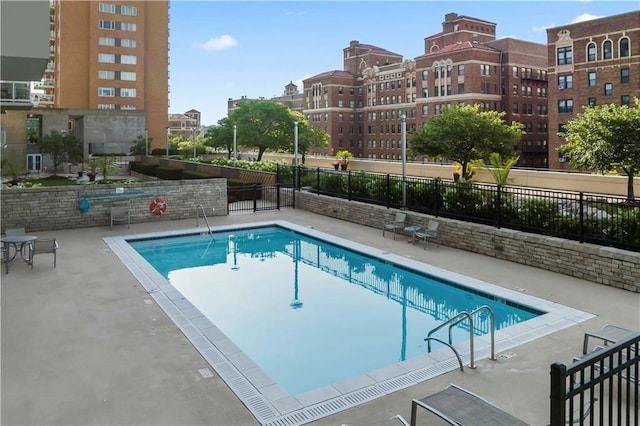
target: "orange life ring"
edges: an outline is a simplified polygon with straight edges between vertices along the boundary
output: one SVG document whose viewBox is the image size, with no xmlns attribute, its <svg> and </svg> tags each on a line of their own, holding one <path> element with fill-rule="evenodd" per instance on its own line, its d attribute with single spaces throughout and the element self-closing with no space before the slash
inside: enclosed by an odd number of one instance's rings
<svg viewBox="0 0 640 426">
<path fill-rule="evenodd" d="M 165 213 L 167 206 L 166 202 L 160 198 L 157 198 L 151 202 L 150 206 L 150 210 L 153 215 L 161 215 Z"/>
</svg>

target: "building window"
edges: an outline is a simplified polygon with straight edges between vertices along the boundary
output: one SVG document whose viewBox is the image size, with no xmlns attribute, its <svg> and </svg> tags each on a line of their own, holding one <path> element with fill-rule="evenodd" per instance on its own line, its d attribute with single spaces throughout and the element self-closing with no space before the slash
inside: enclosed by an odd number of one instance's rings
<svg viewBox="0 0 640 426">
<path fill-rule="evenodd" d="M 113 104 L 98 104 L 98 109 L 105 110 L 113 110 L 115 109 L 115 105 Z"/>
<path fill-rule="evenodd" d="M 338 88 L 338 94 L 341 94 L 339 95 L 343 94 L 343 87 L 341 86 L 339 87 Z"/>
<path fill-rule="evenodd" d="M 605 83 L 604 88 L 604 95 L 607 96 L 611 96 L 613 93 L 613 87 L 612 83 Z"/>
<path fill-rule="evenodd" d="M 515 85 L 515 83 L 512 87 L 512 93 L 515 95 L 519 94 L 518 93 L 518 85 Z"/>
<path fill-rule="evenodd" d="M 137 57 L 134 55 L 121 55 L 120 58 L 120 63 L 122 64 L 126 64 L 135 65 L 137 62 Z"/>
<path fill-rule="evenodd" d="M 573 87 L 572 80 L 572 75 L 560 75 L 562 76 L 558 76 L 558 87 L 560 90 L 565 89 L 569 89 Z"/>
<path fill-rule="evenodd" d="M 589 72 L 588 75 L 588 87 L 595 87 L 596 85 L 596 72 Z"/>
<path fill-rule="evenodd" d="M 137 76 L 136 72 L 128 72 L 122 71 L 124 72 L 120 72 L 120 78 L 121 80 L 130 81 L 135 81 L 137 80 Z"/>
<path fill-rule="evenodd" d="M 565 65 L 572 64 L 572 48 L 571 46 L 567 46 L 565 47 L 561 47 L 557 49 L 557 65 Z"/>
<path fill-rule="evenodd" d="M 343 102 L 344 101 L 340 100 L 338 102 L 338 107 L 343 107 Z"/>
<path fill-rule="evenodd" d="M 573 100 L 571 99 L 563 99 L 558 101 L 558 113 L 573 113 Z"/>
<path fill-rule="evenodd" d="M 593 41 L 587 45 L 587 61 L 590 62 L 596 61 L 597 57 L 596 52 L 596 45 Z"/>
<path fill-rule="evenodd" d="M 428 105 L 423 105 L 422 108 L 422 114 L 423 116 L 427 116 L 428 114 Z"/>
<path fill-rule="evenodd" d="M 458 76 L 463 76 L 464 74 L 465 69 L 465 65 L 464 64 L 460 64 L 457 66 L 457 70 Z"/>
<path fill-rule="evenodd" d="M 115 38 L 113 37 L 99 37 L 99 45 L 106 46 L 115 46 Z"/>
<path fill-rule="evenodd" d="M 98 96 L 103 97 L 114 97 L 115 95 L 115 88 L 105 87 L 99 87 L 98 90 Z"/>
<path fill-rule="evenodd" d="M 119 108 L 121 110 L 135 110 L 137 109 L 136 105 L 126 104 L 124 105 L 120 105 Z"/>
<path fill-rule="evenodd" d="M 423 70 L 422 73 L 422 80 L 425 81 L 428 79 L 428 70 Z"/>
<path fill-rule="evenodd" d="M 115 30 L 115 28 L 116 26 L 114 21 L 104 20 L 99 20 L 99 28 L 102 29 Z"/>
<path fill-rule="evenodd" d="M 133 16 L 137 16 L 137 7 L 129 6 L 123 6 L 125 5 L 121 6 L 121 11 L 119 12 L 123 15 Z"/>
<path fill-rule="evenodd" d="M 512 113 L 518 113 L 519 111 L 518 107 L 518 103 L 513 103 L 512 106 Z"/>
<path fill-rule="evenodd" d="M 630 54 L 629 42 L 629 38 L 627 37 L 622 37 L 619 41 L 619 56 L 622 57 L 628 57 Z"/>
<path fill-rule="evenodd" d="M 612 59 L 613 55 L 613 49 L 611 40 L 605 40 L 603 43 L 603 59 L 607 60 L 608 59 Z"/>
<path fill-rule="evenodd" d="M 518 77 L 518 67 L 514 66 L 512 68 L 512 77 Z"/>
<path fill-rule="evenodd" d="M 488 64 L 480 64 L 480 74 L 484 76 L 489 76 L 490 74 L 490 65 Z"/>
<path fill-rule="evenodd" d="M 621 98 L 620 102 L 621 106 L 630 106 L 630 96 L 628 95 L 622 95 Z"/>
<path fill-rule="evenodd" d="M 459 83 L 458 86 L 458 94 L 464 94 L 465 92 L 465 90 L 464 83 Z"/>
<path fill-rule="evenodd" d="M 620 81 L 622 84 L 629 83 L 630 75 L 630 73 L 629 68 L 624 68 L 620 69 Z"/>
<path fill-rule="evenodd" d="M 120 39 L 120 45 L 121 47 L 130 48 L 136 48 L 137 44 L 136 40 L 134 39 Z"/>
<path fill-rule="evenodd" d="M 594 97 L 589 97 L 588 100 L 588 106 L 591 107 L 597 106 L 596 105 L 596 98 Z"/>
<path fill-rule="evenodd" d="M 122 22 L 120 22 L 120 29 L 124 31 L 128 31 L 135 32 L 136 30 L 136 23 Z"/>
<path fill-rule="evenodd" d="M 115 56 L 116 55 L 112 54 L 99 53 L 99 56 L 98 61 L 102 63 L 115 63 Z"/>
<path fill-rule="evenodd" d="M 99 3 L 99 11 L 105 13 L 115 13 L 116 11 L 116 6 L 115 4 L 105 3 Z"/>
<path fill-rule="evenodd" d="M 115 71 L 99 70 L 98 74 L 98 78 L 100 79 L 104 79 L 111 80 L 115 79 Z"/>
</svg>

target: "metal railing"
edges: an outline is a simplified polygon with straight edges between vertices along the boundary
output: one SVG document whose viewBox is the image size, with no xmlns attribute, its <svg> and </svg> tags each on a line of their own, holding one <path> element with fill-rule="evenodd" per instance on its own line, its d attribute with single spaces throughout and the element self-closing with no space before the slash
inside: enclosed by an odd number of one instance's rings
<svg viewBox="0 0 640 426">
<path fill-rule="evenodd" d="M 322 169 L 309 169 L 298 167 L 297 190 L 306 187 L 314 193 L 428 214 L 482 224 L 591 243 L 606 246 L 611 246 L 633 251 L 640 251 L 640 202 L 630 203 L 625 197 L 605 195 L 470 182 L 458 182 L 434 178 L 401 177 L 396 175 Z M 279 166 L 278 171 L 278 182 L 282 184 L 293 184 L 293 166 Z M 403 198 L 403 186 L 407 196 Z"/>
<path fill-rule="evenodd" d="M 227 187 L 228 205 L 228 213 L 236 212 L 278 210 L 284 207 L 291 207 L 295 208 L 295 192 L 293 187 L 284 185 L 277 184 L 275 185 L 255 185 L 243 187 Z"/>
<path fill-rule="evenodd" d="M 463 321 L 468 320 L 470 325 L 469 330 L 470 339 L 469 343 L 470 351 L 470 363 L 469 367 L 473 369 L 476 368 L 474 360 L 475 355 L 474 350 L 474 321 L 473 316 L 478 314 L 484 310 L 488 311 L 491 322 L 490 332 L 491 338 L 491 360 L 496 360 L 495 353 L 495 316 L 493 311 L 488 305 L 483 305 L 471 312 L 464 311 L 459 313 L 428 332 L 427 337 L 424 339 L 427 343 L 427 351 L 431 352 L 431 340 L 435 340 L 444 343 L 440 340 L 432 337 L 433 334 L 448 325 L 448 332 L 449 340 L 447 346 L 454 350 L 458 359 L 460 358 L 456 350 L 452 345 L 453 336 L 452 335 L 452 329 Z"/>
<path fill-rule="evenodd" d="M 206 213 L 202 204 L 198 204 L 196 208 L 196 227 L 199 227 L 199 215 L 201 211 L 203 216 L 203 217 L 209 233 L 210 237 L 213 237 L 213 233 L 210 226 Z"/>
<path fill-rule="evenodd" d="M 550 368 L 551 381 L 550 388 L 550 426 L 561 426 L 566 424 L 631 425 L 638 426 L 640 420 L 639 383 L 638 375 L 640 364 L 640 332 L 638 334 L 609 346 L 603 347 L 575 360 L 572 364 L 553 363 Z"/>
</svg>

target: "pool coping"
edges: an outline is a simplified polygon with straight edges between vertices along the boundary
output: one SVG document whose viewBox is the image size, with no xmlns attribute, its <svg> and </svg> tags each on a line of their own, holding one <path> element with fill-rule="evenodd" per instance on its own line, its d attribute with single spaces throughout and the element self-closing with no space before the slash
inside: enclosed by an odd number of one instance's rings
<svg viewBox="0 0 640 426">
<path fill-rule="evenodd" d="M 105 242 L 145 289 L 261 424 L 270 426 L 304 424 L 422 382 L 458 368 L 458 362 L 451 350 L 446 348 L 401 362 L 340 382 L 296 395 L 290 395 L 269 377 L 247 356 L 129 245 L 126 240 L 207 233 L 207 228 L 190 228 L 188 229 L 104 238 Z M 495 332 L 495 350 L 497 354 L 587 320 L 595 315 L 450 271 L 319 231 L 284 221 L 271 221 L 211 227 L 213 232 L 269 226 L 279 226 L 297 232 L 408 268 L 436 275 L 478 290 L 547 312 L 543 315 Z M 490 339 L 488 335 L 474 338 L 476 362 L 490 357 Z M 469 341 L 455 345 L 465 365 L 469 363 Z"/>
</svg>

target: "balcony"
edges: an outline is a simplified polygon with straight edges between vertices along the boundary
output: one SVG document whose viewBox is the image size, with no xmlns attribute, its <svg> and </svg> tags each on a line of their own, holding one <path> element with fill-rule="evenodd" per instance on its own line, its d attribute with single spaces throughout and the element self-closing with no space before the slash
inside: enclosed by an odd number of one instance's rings
<svg viewBox="0 0 640 426">
<path fill-rule="evenodd" d="M 0 84 L 0 101 L 2 106 L 2 110 L 9 109 L 28 109 L 32 107 L 31 99 L 30 82 L 20 82 L 2 81 Z"/>
</svg>

